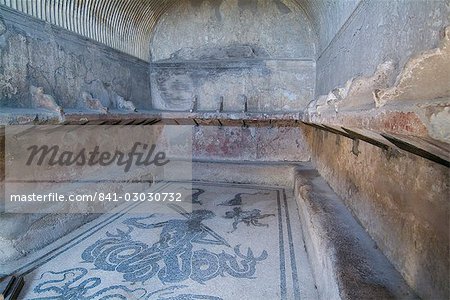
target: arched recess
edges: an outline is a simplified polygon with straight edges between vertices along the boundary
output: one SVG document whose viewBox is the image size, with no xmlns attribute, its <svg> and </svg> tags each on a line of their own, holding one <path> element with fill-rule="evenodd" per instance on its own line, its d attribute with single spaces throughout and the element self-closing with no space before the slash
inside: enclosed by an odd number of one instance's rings
<svg viewBox="0 0 450 300">
<path fill-rule="evenodd" d="M 186 110 L 195 107 L 200 110 L 241 111 L 247 109 L 251 111 L 290 111 L 302 109 L 313 97 L 315 77 L 315 35 L 307 16 L 296 1 L 266 0 L 194 0 L 180 2 L 162 15 L 155 27 L 150 46 L 152 56 L 151 69 L 152 98 L 155 109 Z"/>
</svg>

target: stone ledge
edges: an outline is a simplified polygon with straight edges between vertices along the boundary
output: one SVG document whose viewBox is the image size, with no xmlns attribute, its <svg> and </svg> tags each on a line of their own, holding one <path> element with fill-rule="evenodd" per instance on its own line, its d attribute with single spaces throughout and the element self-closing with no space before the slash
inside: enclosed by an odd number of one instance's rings
<svg viewBox="0 0 450 300">
<path fill-rule="evenodd" d="M 17 108 L 1 108 L 0 119 L 0 125 L 56 124 L 79 125 L 101 125 L 105 124 L 138 125 L 149 125 L 161 122 L 168 125 L 201 125 L 224 126 L 298 126 L 299 122 L 302 118 L 302 112 L 276 112 L 272 113 L 260 112 L 228 112 L 198 111 L 194 112 L 180 111 L 140 110 L 138 112 L 134 112 L 115 110 L 110 110 L 107 114 L 98 113 L 94 111 L 71 109 L 65 109 L 62 115 L 56 113 L 45 109 Z"/>
<path fill-rule="evenodd" d="M 92 124 L 93 122 L 104 121 L 126 120 L 131 121 L 135 120 L 136 122 L 148 120 L 153 120 L 157 122 L 161 122 L 168 125 L 204 125 L 223 126 L 250 125 L 257 122 L 262 122 L 267 125 L 283 123 L 286 125 L 291 125 L 296 124 L 302 117 L 302 112 L 284 112 L 276 113 L 254 112 L 230 112 L 198 111 L 193 112 L 183 111 L 165 111 L 155 110 L 132 112 L 119 112 L 114 110 L 107 114 L 98 114 L 81 111 L 69 110 L 64 114 L 65 122 L 69 124 L 83 122 L 86 124 Z"/>
<path fill-rule="evenodd" d="M 319 296 L 323 299 L 416 299 L 417 297 L 390 263 L 377 247 L 375 243 L 351 214 L 344 204 L 314 168 L 303 166 L 296 169 L 294 193 L 298 204 L 306 246 L 319 292 Z"/>
</svg>

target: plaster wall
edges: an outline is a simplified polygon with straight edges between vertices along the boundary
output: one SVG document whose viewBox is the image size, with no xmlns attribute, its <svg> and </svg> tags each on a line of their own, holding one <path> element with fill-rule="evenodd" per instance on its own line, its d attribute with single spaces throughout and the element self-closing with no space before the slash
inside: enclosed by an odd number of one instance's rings
<svg viewBox="0 0 450 300">
<path fill-rule="evenodd" d="M 316 42 L 316 56 L 319 56 L 329 45 L 362 1 L 358 0 L 333 1 L 327 0 L 315 0 L 311 1 L 307 0 L 297 0 L 303 9 L 312 25 L 314 30 Z"/>
<path fill-rule="evenodd" d="M 362 0 L 341 28 L 336 34 L 327 47 L 321 46 L 318 52 L 317 63 L 316 96 L 328 94 L 330 90 L 340 86 L 344 86 L 345 82 L 353 77 L 362 76 L 368 76 L 374 73 L 378 65 L 390 60 L 396 63 L 398 73 L 402 69 L 409 58 L 423 51 L 437 47 L 442 36 L 444 27 L 449 24 L 450 12 L 449 2 L 444 0 L 378 1 Z M 334 26 L 330 22 L 327 26 Z M 325 36 L 325 40 L 330 38 Z"/>
</svg>

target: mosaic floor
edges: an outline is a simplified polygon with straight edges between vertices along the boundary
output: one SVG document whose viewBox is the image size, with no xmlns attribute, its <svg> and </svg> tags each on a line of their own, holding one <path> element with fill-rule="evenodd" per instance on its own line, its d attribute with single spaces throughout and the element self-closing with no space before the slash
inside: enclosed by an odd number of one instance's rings
<svg viewBox="0 0 450 300">
<path fill-rule="evenodd" d="M 25 275 L 26 284 L 20 298 L 27 299 L 178 299 L 317 299 L 309 264 L 304 248 L 296 204 L 291 195 L 291 191 L 271 187 L 228 184 L 200 184 L 194 183 L 192 187 L 192 213 L 176 205 L 170 205 L 171 213 L 141 214 L 140 203 L 118 210 L 113 214 L 106 214 L 73 233 L 55 249 L 21 265 L 17 271 Z"/>
</svg>

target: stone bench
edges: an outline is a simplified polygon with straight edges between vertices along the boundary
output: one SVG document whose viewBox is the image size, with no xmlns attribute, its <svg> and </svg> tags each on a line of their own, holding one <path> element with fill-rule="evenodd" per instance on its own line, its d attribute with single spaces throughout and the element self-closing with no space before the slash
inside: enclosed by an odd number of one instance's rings
<svg viewBox="0 0 450 300">
<path fill-rule="evenodd" d="M 295 179 L 295 195 L 299 208 L 306 246 L 318 289 L 320 298 L 329 299 L 417 299 L 416 295 L 408 286 L 400 274 L 394 268 L 360 224 L 356 220 L 341 200 L 334 192 L 316 170 L 311 167 L 303 165 L 296 170 Z"/>
</svg>

